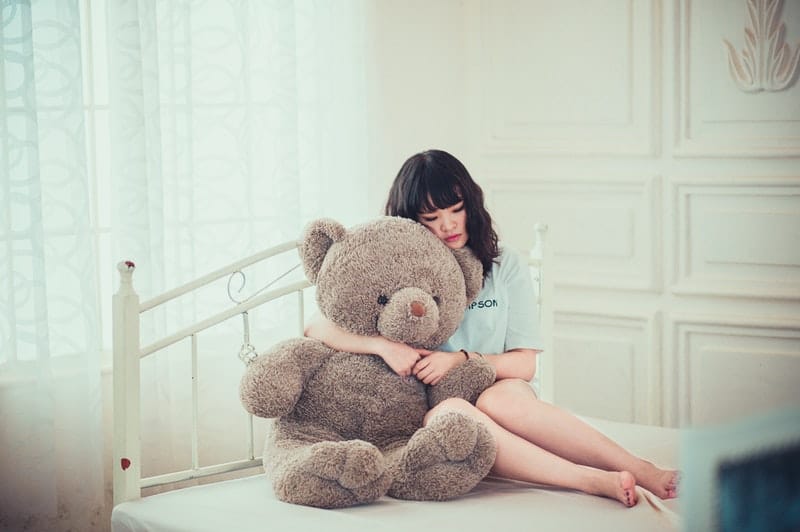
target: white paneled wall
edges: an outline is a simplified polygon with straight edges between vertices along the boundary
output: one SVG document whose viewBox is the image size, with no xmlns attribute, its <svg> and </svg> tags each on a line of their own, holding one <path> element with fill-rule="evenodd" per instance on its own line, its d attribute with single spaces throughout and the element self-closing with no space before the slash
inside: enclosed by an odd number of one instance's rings
<svg viewBox="0 0 800 532">
<path fill-rule="evenodd" d="M 800 6 L 796 0 L 681 0 L 675 10 L 677 43 L 672 51 L 676 56 L 674 87 L 677 117 L 675 153 L 682 156 L 764 157 L 797 157 L 800 153 L 800 99 L 797 82 L 797 48 L 800 44 Z M 731 61 L 745 63 L 749 50 L 755 58 L 752 67 L 743 69 L 750 75 L 750 83 L 740 84 L 729 66 Z M 791 81 L 784 90 L 775 90 L 776 82 L 785 79 Z M 752 46 L 747 45 L 746 30 L 752 35 Z M 785 26 L 785 33 L 780 33 L 780 24 Z M 787 47 L 780 53 L 782 44 Z"/>
<path fill-rule="evenodd" d="M 376 180 L 369 191 L 378 211 L 399 164 L 411 153 L 430 147 L 449 149 L 462 159 L 483 187 L 503 239 L 522 250 L 531 246 L 535 221 L 549 224 L 555 282 L 555 341 L 552 356 L 556 402 L 581 414 L 672 426 L 714 423 L 786 405 L 800 405 L 800 64 L 800 1 L 734 0 L 454 0 L 441 2 L 375 3 L 373 9 L 371 93 L 372 170 Z"/>
<path fill-rule="evenodd" d="M 469 7 L 467 34 L 477 42 L 472 59 L 481 112 L 478 136 L 481 152 L 510 154 L 531 153 L 547 156 L 585 154 L 646 155 L 654 152 L 654 102 L 659 72 L 656 56 L 659 33 L 654 31 L 653 6 L 650 2 L 609 0 L 588 2 L 510 1 L 473 2 Z"/>
<path fill-rule="evenodd" d="M 798 299 L 800 292 L 800 177 L 787 177 L 780 179 L 758 178 L 708 178 L 676 179 L 671 182 L 670 194 L 675 221 L 672 228 L 675 245 L 673 289 L 676 293 Z"/>
</svg>

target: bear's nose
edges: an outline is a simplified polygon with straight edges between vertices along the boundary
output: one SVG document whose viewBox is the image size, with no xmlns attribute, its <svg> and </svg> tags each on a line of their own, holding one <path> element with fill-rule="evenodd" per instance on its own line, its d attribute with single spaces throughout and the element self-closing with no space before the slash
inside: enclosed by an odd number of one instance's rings
<svg viewBox="0 0 800 532">
<path fill-rule="evenodd" d="M 416 317 L 421 317 L 425 316 L 426 310 L 424 304 L 418 301 L 412 301 L 410 304 L 411 314 Z"/>
</svg>

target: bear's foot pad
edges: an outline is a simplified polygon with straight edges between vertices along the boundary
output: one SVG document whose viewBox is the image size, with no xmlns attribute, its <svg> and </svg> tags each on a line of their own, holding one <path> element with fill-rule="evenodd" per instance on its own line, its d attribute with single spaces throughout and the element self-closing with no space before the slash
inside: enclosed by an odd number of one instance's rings
<svg viewBox="0 0 800 532">
<path fill-rule="evenodd" d="M 293 503 L 324 508 L 342 508 L 372 502 L 386 493 L 391 482 L 382 453 L 375 447 L 365 442 L 357 441 L 346 442 L 323 442 L 314 445 L 304 461 L 289 466 L 284 474 L 274 482 L 275 495 L 282 500 Z"/>
<path fill-rule="evenodd" d="M 388 492 L 393 497 L 416 500 L 443 500 L 462 495 L 474 487 L 490 470 L 494 462 L 495 452 L 494 439 L 486 428 L 480 423 L 463 413 L 452 411 L 439 414 L 432 418 L 427 426 L 417 431 L 408 443 L 396 467 L 394 482 Z"/>
</svg>

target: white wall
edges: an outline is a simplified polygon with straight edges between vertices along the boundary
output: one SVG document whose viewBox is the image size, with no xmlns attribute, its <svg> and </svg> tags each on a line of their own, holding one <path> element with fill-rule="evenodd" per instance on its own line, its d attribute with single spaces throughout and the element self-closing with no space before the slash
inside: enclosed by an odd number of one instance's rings
<svg viewBox="0 0 800 532">
<path fill-rule="evenodd" d="M 741 54 L 749 21 L 745 0 L 594 0 L 457 1 L 371 2 L 368 21 L 371 61 L 369 74 L 371 201 L 379 212 L 394 174 L 408 154 L 431 147 L 445 148 L 460 157 L 483 187 L 503 238 L 520 249 L 531 246 L 534 221 L 549 223 L 555 270 L 555 347 L 550 356 L 556 376 L 556 402 L 581 413 L 647 423 L 685 425 L 720 421 L 787 404 L 800 405 L 800 255 L 800 85 L 796 75 L 783 91 L 744 92 L 730 75 L 724 38 Z M 778 14 L 790 53 L 800 48 L 800 2 L 790 0 Z M 791 53 L 783 71 L 791 71 Z"/>
<path fill-rule="evenodd" d="M 412 0 L 401 2 L 368 2 L 367 29 L 369 54 L 367 79 L 368 89 L 370 151 L 369 156 L 370 172 L 373 177 L 369 192 L 370 201 L 375 207 L 375 213 L 382 212 L 390 184 L 405 159 L 418 151 L 435 147 L 465 155 L 465 163 L 469 162 L 469 137 L 465 134 L 468 121 L 464 111 L 470 104 L 466 93 L 468 56 L 464 27 L 465 22 L 463 2 L 456 0 Z"/>
</svg>

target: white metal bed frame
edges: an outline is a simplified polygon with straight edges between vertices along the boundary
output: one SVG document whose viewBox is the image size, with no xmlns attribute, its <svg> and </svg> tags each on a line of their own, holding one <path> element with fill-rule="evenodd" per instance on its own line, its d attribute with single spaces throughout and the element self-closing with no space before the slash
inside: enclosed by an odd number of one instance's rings
<svg viewBox="0 0 800 532">
<path fill-rule="evenodd" d="M 113 297 L 113 407 L 114 411 L 113 452 L 113 491 L 114 505 L 141 497 L 141 489 L 261 466 L 263 460 L 254 454 L 253 416 L 248 416 L 248 454 L 244 459 L 200 467 L 199 463 L 198 406 L 198 365 L 197 334 L 237 315 L 243 315 L 245 341 L 240 357 L 245 361 L 256 354 L 249 342 L 248 311 L 268 302 L 295 293 L 298 300 L 298 334 L 303 335 L 305 315 L 303 296 L 304 290 L 311 286 L 307 280 L 297 281 L 269 291 L 260 291 L 250 298 L 233 306 L 146 345 L 140 346 L 140 322 L 142 314 L 152 310 L 178 297 L 199 289 L 226 276 L 240 275 L 243 269 L 265 260 L 296 249 L 299 242 L 291 241 L 264 250 L 141 303 L 133 285 L 134 262 L 128 260 L 116 265 L 120 275 L 119 289 Z M 140 360 L 189 337 L 190 338 L 192 378 L 191 465 L 189 469 L 149 477 L 141 478 L 140 403 Z M 551 334 L 553 325 L 551 277 L 545 269 L 550 259 L 546 256 L 549 246 L 544 245 L 548 226 L 536 223 L 534 244 L 528 256 L 530 268 L 538 289 L 537 296 L 540 312 L 540 333 L 549 359 L 552 355 Z M 539 357 L 540 393 L 543 399 L 553 401 L 553 372 L 549 370 L 549 364 Z"/>
</svg>

